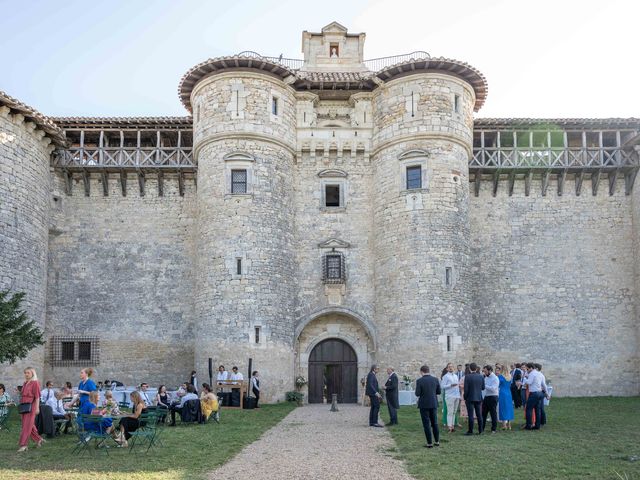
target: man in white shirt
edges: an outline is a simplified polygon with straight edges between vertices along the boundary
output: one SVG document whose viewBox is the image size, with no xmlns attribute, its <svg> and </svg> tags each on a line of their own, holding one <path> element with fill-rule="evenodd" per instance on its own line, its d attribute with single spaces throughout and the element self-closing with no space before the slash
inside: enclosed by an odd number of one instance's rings
<svg viewBox="0 0 640 480">
<path fill-rule="evenodd" d="M 238 367 L 237 366 L 233 366 L 232 368 L 232 372 L 229 378 L 229 380 L 234 381 L 243 381 L 243 374 L 238 371 Z"/>
<path fill-rule="evenodd" d="M 497 433 L 497 427 L 498 421 L 497 410 L 499 394 L 499 379 L 493 372 L 493 367 L 490 365 L 486 365 L 483 369 L 483 373 L 485 377 L 485 395 L 483 401 L 483 407 L 482 411 L 483 421 L 483 431 L 485 431 L 487 416 L 491 415 L 492 426 L 491 430 L 492 434 Z"/>
<path fill-rule="evenodd" d="M 40 400 L 43 403 L 48 404 L 49 400 L 51 399 L 55 401 L 55 392 L 53 388 L 53 382 L 51 381 L 47 381 L 46 384 L 46 388 L 41 391 L 41 395 Z"/>
<path fill-rule="evenodd" d="M 148 384 L 143 382 L 140 386 L 140 390 L 139 391 L 140 395 L 146 406 L 152 406 L 153 404 L 152 397 L 148 391 Z"/>
<path fill-rule="evenodd" d="M 461 399 L 459 384 L 460 386 L 460 380 L 458 376 L 458 372 L 454 372 L 453 364 L 449 363 L 447 366 L 448 373 L 445 374 L 441 381 L 441 387 L 445 393 L 445 399 L 447 410 L 447 426 L 450 432 L 455 432 L 455 417 L 458 411 L 460 404 L 460 397 Z"/>
<path fill-rule="evenodd" d="M 525 413 L 526 423 L 525 430 L 536 430 L 540 429 L 540 425 L 542 413 L 540 407 L 544 397 L 543 388 L 542 386 L 544 378 L 541 373 L 535 370 L 533 363 L 530 362 L 526 364 L 527 377 L 525 377 L 524 384 L 528 386 L 529 396 L 526 403 L 526 409 Z M 535 410 L 535 425 L 533 422 L 533 413 Z"/>
<path fill-rule="evenodd" d="M 534 367 L 541 377 L 541 385 L 543 394 L 543 398 L 540 401 L 540 425 L 542 426 L 546 424 L 546 413 L 544 409 L 544 400 L 550 398 L 549 391 L 546 384 L 546 378 L 542 371 L 542 365 L 538 363 L 534 363 Z"/>
<path fill-rule="evenodd" d="M 197 394 L 195 394 L 195 390 L 193 384 L 187 384 L 187 392 L 181 399 L 179 404 L 175 404 L 171 405 L 170 409 L 171 415 L 171 424 L 168 426 L 175 426 L 175 416 L 176 410 L 181 410 L 184 406 L 185 402 L 192 400 L 197 400 L 198 398 Z"/>
</svg>

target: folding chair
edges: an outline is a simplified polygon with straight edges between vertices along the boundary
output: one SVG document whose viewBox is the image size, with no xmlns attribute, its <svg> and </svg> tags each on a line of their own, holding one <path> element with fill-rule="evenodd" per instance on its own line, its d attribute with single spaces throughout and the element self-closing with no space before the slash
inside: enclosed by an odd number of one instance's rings
<svg viewBox="0 0 640 480">
<path fill-rule="evenodd" d="M 131 453 L 136 446 L 143 448 L 146 444 L 147 446 L 146 453 L 152 446 L 161 445 L 159 438 L 160 430 L 158 427 L 159 419 L 158 411 L 154 410 L 141 414 L 139 418 L 141 426 L 135 431 L 131 433 L 131 437 L 129 441 L 129 452 Z"/>
</svg>

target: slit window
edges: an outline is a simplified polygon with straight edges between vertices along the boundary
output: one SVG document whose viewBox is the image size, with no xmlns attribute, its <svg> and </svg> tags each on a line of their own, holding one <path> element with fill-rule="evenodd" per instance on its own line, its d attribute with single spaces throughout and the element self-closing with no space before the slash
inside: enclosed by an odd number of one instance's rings
<svg viewBox="0 0 640 480">
<path fill-rule="evenodd" d="M 341 207 L 340 200 L 340 185 L 327 184 L 329 185 L 325 185 L 325 207 Z"/>
<path fill-rule="evenodd" d="M 231 170 L 231 194 L 247 194 L 247 172 L 246 168 L 241 170 Z"/>
<path fill-rule="evenodd" d="M 450 267 L 446 267 L 445 270 L 445 284 L 447 287 L 451 287 L 452 285 L 452 268 Z"/>
<path fill-rule="evenodd" d="M 238 275 L 242 275 L 242 258 L 236 258 L 236 274 Z"/>
<path fill-rule="evenodd" d="M 279 102 L 277 97 L 273 97 L 272 99 L 271 112 L 272 114 L 277 116 L 279 113 Z"/>
<path fill-rule="evenodd" d="M 447 335 L 447 352 L 452 352 L 453 350 L 453 339 L 452 335 Z"/>
<path fill-rule="evenodd" d="M 406 168 L 406 189 L 415 189 L 422 188 L 422 170 L 421 166 L 410 166 Z"/>
<path fill-rule="evenodd" d="M 254 342 L 255 344 L 259 344 L 260 342 L 260 338 L 261 328 L 260 326 L 256 326 L 255 328 L 254 326 Z"/>
<path fill-rule="evenodd" d="M 454 95 L 454 112 L 456 113 L 460 113 L 460 96 L 458 95 Z"/>
</svg>

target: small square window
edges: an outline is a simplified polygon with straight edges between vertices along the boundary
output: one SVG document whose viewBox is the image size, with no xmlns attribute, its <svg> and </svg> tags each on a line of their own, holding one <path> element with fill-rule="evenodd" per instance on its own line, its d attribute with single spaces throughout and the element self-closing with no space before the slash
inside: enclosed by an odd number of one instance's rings
<svg viewBox="0 0 640 480">
<path fill-rule="evenodd" d="M 278 115 L 279 113 L 279 102 L 277 97 L 273 97 L 272 100 L 272 109 L 271 113 L 274 115 Z"/>
<path fill-rule="evenodd" d="M 340 185 L 325 185 L 325 207 L 341 207 L 340 200 Z"/>
<path fill-rule="evenodd" d="M 345 283 L 345 277 L 344 258 L 342 254 L 338 253 L 325 254 L 323 269 L 324 283 Z"/>
<path fill-rule="evenodd" d="M 247 172 L 246 168 L 241 170 L 231 170 L 231 194 L 247 194 Z"/>
<path fill-rule="evenodd" d="M 91 342 L 78 342 L 78 360 L 91 360 Z"/>
<path fill-rule="evenodd" d="M 63 342 L 65 341 L 61 342 L 61 360 L 73 361 L 75 357 L 75 342 Z"/>
<path fill-rule="evenodd" d="M 406 168 L 406 189 L 415 189 L 422 188 L 422 174 L 421 176 L 422 170 L 421 166 L 411 166 Z"/>
</svg>

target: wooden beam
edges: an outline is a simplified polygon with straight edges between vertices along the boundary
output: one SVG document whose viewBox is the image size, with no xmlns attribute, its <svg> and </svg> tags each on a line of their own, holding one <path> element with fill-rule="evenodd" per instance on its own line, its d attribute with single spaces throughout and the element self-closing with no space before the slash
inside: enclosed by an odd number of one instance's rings
<svg viewBox="0 0 640 480">
<path fill-rule="evenodd" d="M 85 194 L 86 197 L 90 196 L 90 178 L 89 174 L 87 170 L 83 170 L 83 179 Z"/>
<path fill-rule="evenodd" d="M 103 188 L 103 196 L 108 196 L 109 192 L 108 183 L 108 173 L 104 170 L 100 172 L 101 177 L 101 181 Z"/>
<path fill-rule="evenodd" d="M 598 189 L 600 181 L 601 175 L 601 171 L 599 170 L 594 171 L 596 172 L 592 172 L 591 178 L 592 190 L 592 194 L 593 196 L 597 196 Z"/>
<path fill-rule="evenodd" d="M 179 196 L 184 196 L 184 174 L 181 170 L 179 173 L 178 171 Z"/>
<path fill-rule="evenodd" d="M 575 186 L 576 196 L 580 196 L 582 188 L 584 176 L 584 170 L 579 171 L 581 172 L 576 173 L 575 180 Z"/>
<path fill-rule="evenodd" d="M 158 170 L 157 176 L 158 188 L 158 195 L 162 197 L 163 195 L 163 186 L 164 174 L 162 170 Z"/>
<path fill-rule="evenodd" d="M 638 172 L 638 168 L 637 167 L 633 169 L 626 172 L 624 177 L 625 179 L 625 195 L 630 195 L 633 189 L 634 182 Z"/>
<path fill-rule="evenodd" d="M 511 196 L 513 195 L 514 186 L 515 182 L 516 172 L 515 170 L 512 170 L 509 175 L 508 180 L 508 195 Z"/>
<path fill-rule="evenodd" d="M 67 196 L 71 196 L 72 194 L 73 181 L 73 177 L 71 172 L 67 170 L 62 171 L 64 174 L 65 192 Z"/>
<path fill-rule="evenodd" d="M 533 172 L 534 171 L 530 170 L 526 173 L 525 178 L 525 196 L 529 196 L 530 194 L 532 180 Z"/>
<path fill-rule="evenodd" d="M 558 196 L 562 196 L 563 194 L 564 189 L 564 185 L 566 178 L 567 173 L 566 169 L 563 169 L 557 176 L 557 181 L 558 185 L 557 186 L 557 190 Z"/>
<path fill-rule="evenodd" d="M 126 171 L 122 170 L 120 172 L 120 182 L 122 194 L 124 196 L 126 196 L 127 190 L 127 175 Z"/>
<path fill-rule="evenodd" d="M 615 194 L 616 185 L 617 183 L 618 169 L 609 172 L 608 176 L 609 186 L 609 195 L 612 196 Z"/>
<path fill-rule="evenodd" d="M 492 193 L 493 197 L 496 197 L 500 178 L 500 170 L 498 169 L 494 172 L 493 177 L 493 184 Z"/>
<path fill-rule="evenodd" d="M 144 196 L 145 194 L 145 174 L 142 170 L 138 170 L 138 180 L 139 184 L 140 196 Z"/>
<path fill-rule="evenodd" d="M 546 196 L 547 189 L 548 189 L 550 174 L 550 170 L 546 170 L 542 173 L 542 177 L 541 192 L 542 196 Z"/>
<path fill-rule="evenodd" d="M 478 169 L 475 174 L 474 195 L 474 196 L 479 197 L 481 179 L 482 175 L 482 170 Z"/>
</svg>

